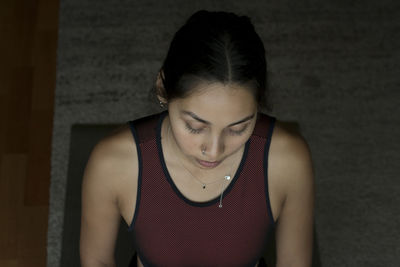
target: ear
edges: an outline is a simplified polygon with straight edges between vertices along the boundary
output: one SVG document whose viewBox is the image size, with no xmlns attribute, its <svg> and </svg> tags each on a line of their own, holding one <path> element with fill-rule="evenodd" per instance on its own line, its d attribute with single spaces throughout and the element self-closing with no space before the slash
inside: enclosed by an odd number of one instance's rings
<svg viewBox="0 0 400 267">
<path fill-rule="evenodd" d="M 169 101 L 167 101 L 166 92 L 163 84 L 164 74 L 163 70 L 161 69 L 158 74 L 157 76 L 156 87 L 156 93 L 157 97 L 160 102 L 161 103 L 165 104 Z"/>
</svg>

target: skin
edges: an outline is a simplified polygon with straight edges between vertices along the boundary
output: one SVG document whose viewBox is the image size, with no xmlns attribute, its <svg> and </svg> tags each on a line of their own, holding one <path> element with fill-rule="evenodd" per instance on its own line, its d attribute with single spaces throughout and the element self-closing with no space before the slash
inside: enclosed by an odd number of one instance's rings
<svg viewBox="0 0 400 267">
<path fill-rule="evenodd" d="M 172 178 L 180 191 L 189 199 L 200 202 L 215 198 L 220 194 L 221 184 L 217 182 L 209 184 L 206 190 L 201 189 L 197 179 L 188 179 L 187 171 L 205 183 L 214 182 L 219 177 L 237 169 L 244 150 L 244 145 L 250 136 L 256 123 L 257 104 L 249 90 L 233 84 L 225 86 L 218 83 L 199 86 L 187 97 L 170 101 L 168 107 L 169 114 L 165 119 L 162 126 L 162 144 L 167 166 Z M 123 127 L 113 134 L 99 142 L 92 152 L 85 170 L 82 193 L 82 215 L 80 249 L 82 266 L 115 266 L 114 251 L 120 215 L 129 225 L 133 217 L 136 198 L 138 168 L 135 144 L 128 127 Z M 285 129 L 281 124 L 277 121 L 272 137 L 269 155 L 269 193 L 273 217 L 277 224 L 276 234 L 277 266 L 299 267 L 311 265 L 314 194 L 313 172 L 310 153 L 307 145 L 302 137 Z M 200 161 L 219 162 L 216 164 L 202 165 Z M 200 152 L 206 147 L 205 156 Z M 142 265 L 138 258 L 138 267 Z"/>
</svg>

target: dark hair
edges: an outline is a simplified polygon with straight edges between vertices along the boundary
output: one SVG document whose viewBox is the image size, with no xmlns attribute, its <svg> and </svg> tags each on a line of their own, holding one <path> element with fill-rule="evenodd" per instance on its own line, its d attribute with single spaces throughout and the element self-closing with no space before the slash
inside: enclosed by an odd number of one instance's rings
<svg viewBox="0 0 400 267">
<path fill-rule="evenodd" d="M 161 69 L 164 75 L 161 79 L 164 90 L 161 96 L 169 101 L 175 98 L 181 98 L 189 95 L 196 85 L 203 82 L 210 83 L 219 82 L 225 85 L 233 83 L 243 86 L 251 90 L 259 104 L 263 103 L 267 87 L 266 77 L 267 73 L 264 45 L 256 32 L 248 16 L 239 16 L 233 13 L 225 12 L 212 12 L 201 10 L 192 15 L 187 21 L 176 33 L 171 43 L 165 60 Z"/>
</svg>

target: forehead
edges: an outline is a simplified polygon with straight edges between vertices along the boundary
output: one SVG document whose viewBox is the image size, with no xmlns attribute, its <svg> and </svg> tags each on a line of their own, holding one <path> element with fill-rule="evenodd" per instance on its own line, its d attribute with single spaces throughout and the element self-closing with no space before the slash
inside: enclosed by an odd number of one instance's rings
<svg viewBox="0 0 400 267">
<path fill-rule="evenodd" d="M 178 99 L 171 103 L 172 107 L 175 106 L 181 110 L 189 111 L 194 113 L 204 119 L 211 121 L 219 120 L 228 121 L 234 121 L 238 118 L 240 118 L 254 114 L 257 108 L 257 103 L 250 89 L 237 85 L 224 85 L 220 83 L 214 83 L 210 84 L 201 84 L 195 87 L 191 94 L 183 98 Z"/>
</svg>

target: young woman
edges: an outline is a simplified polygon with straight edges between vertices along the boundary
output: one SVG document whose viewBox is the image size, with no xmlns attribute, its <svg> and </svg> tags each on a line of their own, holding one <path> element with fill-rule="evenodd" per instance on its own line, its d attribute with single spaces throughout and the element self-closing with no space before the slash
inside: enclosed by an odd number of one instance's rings
<svg viewBox="0 0 400 267">
<path fill-rule="evenodd" d="M 312 256 L 314 189 L 312 165 L 309 149 L 302 137 L 287 130 L 275 119 L 260 112 L 266 89 L 266 64 L 264 46 L 248 17 L 240 17 L 232 13 L 199 11 L 190 17 L 184 26 L 175 34 L 156 82 L 156 92 L 160 104 L 167 108 L 164 112 L 129 122 L 126 127 L 99 142 L 93 150 L 85 170 L 83 185 L 80 253 L 83 266 L 114 266 L 114 247 L 121 215 L 134 235 L 138 266 L 257 266 L 267 253 L 267 243 L 273 234 L 276 241 L 276 266 L 310 266 Z"/>
</svg>

